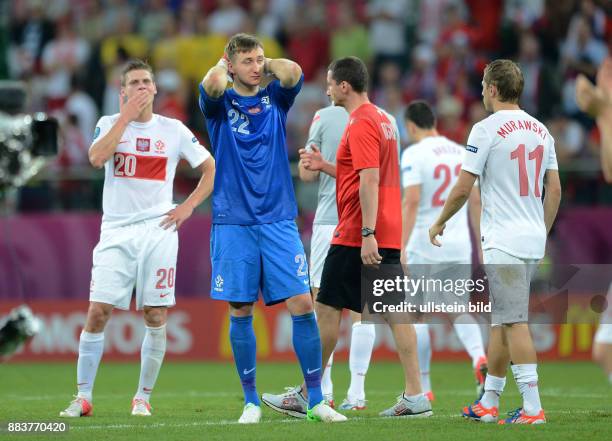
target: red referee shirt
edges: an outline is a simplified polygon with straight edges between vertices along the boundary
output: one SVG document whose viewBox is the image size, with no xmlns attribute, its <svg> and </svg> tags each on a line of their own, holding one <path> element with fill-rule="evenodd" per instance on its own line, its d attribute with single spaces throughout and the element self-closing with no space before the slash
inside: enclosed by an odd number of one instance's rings
<svg viewBox="0 0 612 441">
<path fill-rule="evenodd" d="M 336 161 L 336 192 L 339 221 L 331 244 L 360 247 L 362 243 L 361 229 L 363 225 L 359 195 L 360 178 L 358 171 L 369 168 L 379 168 L 378 210 L 376 224 L 376 237 L 379 248 L 401 249 L 401 196 L 398 155 L 396 134 L 391 123 L 384 112 L 371 103 L 365 103 L 352 112 L 338 149 Z"/>
</svg>

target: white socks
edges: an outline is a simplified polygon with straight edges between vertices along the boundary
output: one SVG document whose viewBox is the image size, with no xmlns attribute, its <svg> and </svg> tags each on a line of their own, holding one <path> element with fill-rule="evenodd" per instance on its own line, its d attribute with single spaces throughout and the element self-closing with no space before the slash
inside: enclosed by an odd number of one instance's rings
<svg viewBox="0 0 612 441">
<path fill-rule="evenodd" d="M 349 365 L 351 373 L 351 380 L 347 395 L 348 401 L 361 400 L 365 400 L 365 377 L 369 366 L 375 339 L 375 325 L 370 323 L 355 322 L 352 326 L 352 332 L 350 348 Z"/>
<path fill-rule="evenodd" d="M 506 382 L 506 377 L 496 377 L 490 374 L 486 376 L 484 388 L 485 392 L 480 401 L 483 407 L 488 408 L 495 407 L 499 407 L 499 400 L 502 393 L 504 389 Z"/>
<path fill-rule="evenodd" d="M 85 399 L 90 402 L 92 401 L 92 392 L 97 371 L 104 349 L 104 333 L 91 333 L 82 331 L 79 342 L 79 355 L 77 365 L 77 385 L 78 391 L 77 396 Z"/>
<path fill-rule="evenodd" d="M 536 415 L 542 410 L 541 405 L 538 386 L 537 364 L 519 364 L 511 366 L 513 374 L 519 390 L 523 399 L 523 409 L 526 414 L 532 416 Z"/>
<path fill-rule="evenodd" d="M 331 377 L 332 368 L 333 362 L 334 354 L 333 351 L 324 369 L 323 374 L 321 380 L 321 386 L 323 395 L 333 394 L 333 383 Z"/>
<path fill-rule="evenodd" d="M 145 326 L 145 336 L 143 340 L 141 351 L 141 368 L 138 388 L 134 398 L 137 399 L 142 399 L 148 402 L 151 393 L 157 379 L 166 350 L 166 324 L 157 328 Z"/>
<path fill-rule="evenodd" d="M 428 324 L 416 323 L 414 326 L 416 334 L 418 359 L 421 377 L 421 385 L 423 393 L 431 392 L 430 371 L 430 367 L 432 352 Z"/>
<path fill-rule="evenodd" d="M 485 357 L 485 353 L 480 326 L 474 317 L 470 314 L 463 314 L 455 319 L 453 327 L 459 339 L 470 356 L 472 360 L 472 365 L 474 368 L 481 357 Z"/>
</svg>

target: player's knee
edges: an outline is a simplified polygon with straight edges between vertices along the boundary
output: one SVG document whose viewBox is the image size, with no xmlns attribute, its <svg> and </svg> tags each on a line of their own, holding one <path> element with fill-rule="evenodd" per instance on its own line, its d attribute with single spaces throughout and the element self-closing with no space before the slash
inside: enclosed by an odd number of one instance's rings
<svg viewBox="0 0 612 441">
<path fill-rule="evenodd" d="M 144 307 L 144 317 L 146 325 L 150 327 L 158 327 L 163 326 L 166 322 L 167 307 Z"/>
<path fill-rule="evenodd" d="M 229 302 L 231 314 L 236 317 L 244 317 L 252 315 L 253 311 L 253 303 L 237 302 Z"/>
<path fill-rule="evenodd" d="M 86 332 L 98 333 L 103 331 L 107 322 L 110 317 L 112 311 L 112 307 L 107 307 L 97 303 L 91 303 L 88 311 L 87 322 L 85 328 Z"/>
<path fill-rule="evenodd" d="M 599 343 L 595 343 L 593 346 L 592 355 L 593 360 L 596 362 L 601 363 L 603 359 L 603 355 L 604 351 L 603 345 Z"/>
<path fill-rule="evenodd" d="M 310 313 L 314 311 L 313 307 L 313 303 L 310 294 L 302 294 L 291 298 L 286 301 L 287 307 L 292 315 L 302 315 Z"/>
</svg>

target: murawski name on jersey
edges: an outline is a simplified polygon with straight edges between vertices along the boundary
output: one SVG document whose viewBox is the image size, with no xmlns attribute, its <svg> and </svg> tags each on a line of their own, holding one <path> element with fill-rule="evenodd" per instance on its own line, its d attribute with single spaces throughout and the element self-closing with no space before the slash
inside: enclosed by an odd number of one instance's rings
<svg viewBox="0 0 612 441">
<path fill-rule="evenodd" d="M 532 131 L 538 135 L 544 141 L 547 137 L 547 133 L 544 127 L 540 125 L 535 122 L 527 120 L 510 120 L 503 125 L 497 130 L 497 134 L 503 138 L 506 138 L 506 136 L 515 131 L 521 130 L 526 131 Z"/>
</svg>

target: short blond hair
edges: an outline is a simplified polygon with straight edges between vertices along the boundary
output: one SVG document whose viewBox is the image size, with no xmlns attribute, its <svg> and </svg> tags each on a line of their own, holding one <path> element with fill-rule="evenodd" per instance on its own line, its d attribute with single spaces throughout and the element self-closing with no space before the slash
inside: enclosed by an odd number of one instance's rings
<svg viewBox="0 0 612 441">
<path fill-rule="evenodd" d="M 484 82 L 488 85 L 495 85 L 499 93 L 499 100 L 503 102 L 518 103 L 522 94 L 524 86 L 524 78 L 519 66 L 514 61 L 506 59 L 498 59 L 486 65 L 484 72 Z"/>
</svg>

